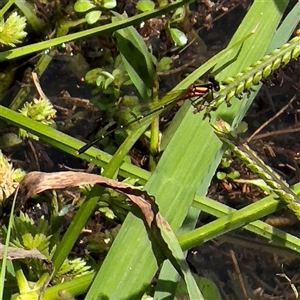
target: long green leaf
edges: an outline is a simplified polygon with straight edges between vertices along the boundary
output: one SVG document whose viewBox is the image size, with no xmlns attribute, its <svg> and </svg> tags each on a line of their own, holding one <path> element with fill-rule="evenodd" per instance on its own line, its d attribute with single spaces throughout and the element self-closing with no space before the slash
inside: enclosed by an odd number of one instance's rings
<svg viewBox="0 0 300 300">
<path fill-rule="evenodd" d="M 155 77 L 155 70 L 153 60 L 150 53 L 145 44 L 142 38 L 134 27 L 131 26 L 124 29 L 118 30 L 115 35 L 117 39 L 119 49 L 124 63 L 129 76 L 134 85 L 137 89 L 140 95 L 144 101 L 149 99 L 152 93 L 154 87 Z"/>
<path fill-rule="evenodd" d="M 145 187 L 149 194 L 155 195 L 161 213 L 171 225 L 172 229 L 176 232 L 186 215 L 196 190 L 198 186 L 200 194 L 205 195 L 208 186 L 221 157 L 220 144 L 214 135 L 207 121 L 202 121 L 201 114 L 196 116 L 190 111 L 182 122 L 175 135 L 169 144 L 156 170 Z M 158 246 L 150 241 L 144 228 L 143 223 L 132 215 L 129 215 L 122 226 L 121 230 L 99 272 L 91 289 L 85 299 L 96 298 L 100 296 L 112 299 L 140 299 L 155 273 L 163 257 Z M 240 68 L 252 63 L 264 55 L 273 34 L 280 20 L 287 1 L 280 1 L 280 9 L 271 1 L 256 1 L 250 9 L 232 43 L 235 43 L 257 26 L 257 31 L 252 37 L 250 42 L 246 41 L 239 53 L 234 69 L 228 69 L 228 74 L 223 73 L 222 78 L 235 74 Z M 241 102 L 237 102 L 232 109 L 225 110 L 227 114 L 243 119 L 238 113 Z M 260 45 L 253 50 L 252 45 Z M 227 61 L 219 61 L 223 65 Z"/>
<path fill-rule="evenodd" d="M 184 0 L 180 1 L 177 1 L 167 6 L 154 10 L 151 12 L 146 12 L 130 18 L 118 21 L 112 24 L 109 24 L 86 30 L 81 31 L 76 33 L 46 41 L 14 49 L 8 51 L 0 52 L 0 62 L 2 61 L 9 60 L 29 54 L 45 50 L 58 45 L 79 39 L 86 38 L 90 36 L 98 35 L 102 35 L 115 32 L 117 30 L 129 26 L 139 24 L 139 23 L 148 19 L 156 17 L 173 10 L 181 6 L 186 5 L 193 1 L 189 0 Z"/>
<path fill-rule="evenodd" d="M 0 106 L 0 119 L 25 130 L 41 138 L 45 142 L 54 147 L 60 149 L 65 152 L 73 156 L 76 156 L 76 151 L 84 145 L 84 143 L 74 138 L 38 122 L 30 119 L 5 107 Z M 82 154 L 79 158 L 87 161 L 91 163 L 100 167 L 104 167 L 111 159 L 111 155 L 107 154 L 107 153 L 95 148 L 90 148 L 86 153 Z M 125 177 L 129 176 L 134 177 L 140 179 L 141 184 L 145 183 L 149 177 L 149 173 L 128 163 L 124 162 L 120 168 L 120 174 Z"/>
<path fill-rule="evenodd" d="M 283 208 L 285 204 L 276 200 L 273 196 L 269 196 L 238 211 L 208 198 L 195 196 L 196 197 L 193 203 L 193 207 L 210 214 L 219 218 L 219 219 L 204 226 L 179 236 L 178 239 L 182 248 L 186 250 L 196 246 L 206 241 L 210 240 L 235 229 L 241 227 L 251 232 L 275 242 L 279 245 L 285 247 L 288 252 L 296 252 L 299 256 L 300 250 L 299 238 L 294 236 L 263 222 L 258 220 L 259 219 L 276 211 Z"/>
</svg>

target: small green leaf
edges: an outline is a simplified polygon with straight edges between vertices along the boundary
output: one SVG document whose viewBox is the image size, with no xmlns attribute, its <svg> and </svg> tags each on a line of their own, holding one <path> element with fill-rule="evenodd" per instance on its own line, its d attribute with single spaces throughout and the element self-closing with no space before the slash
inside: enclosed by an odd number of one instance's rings
<svg viewBox="0 0 300 300">
<path fill-rule="evenodd" d="M 147 0 L 142 0 L 137 3 L 136 7 L 139 11 L 146 12 L 153 11 L 155 7 L 155 3 L 153 1 Z"/>
<path fill-rule="evenodd" d="M 119 49 L 121 53 L 122 60 L 130 78 L 133 83 L 141 96 L 141 98 L 145 102 L 151 98 L 152 92 L 154 85 L 155 70 L 152 58 L 145 43 L 139 34 L 136 29 L 130 26 L 125 29 L 118 30 L 115 35 L 117 39 Z M 115 13 L 114 14 L 118 17 L 115 19 L 124 19 L 124 17 Z"/>
<path fill-rule="evenodd" d="M 85 75 L 85 79 L 86 83 L 91 84 L 95 84 L 99 76 L 102 75 L 103 70 L 100 68 L 95 68 L 90 71 Z"/>
<path fill-rule="evenodd" d="M 106 80 L 105 76 L 101 75 L 99 76 L 98 77 L 96 81 L 97 86 L 102 87 L 105 85 L 105 80 Z"/>
<path fill-rule="evenodd" d="M 17 134 L 13 133 L 2 134 L 4 135 L 1 137 L 0 138 L 0 148 L 3 149 L 4 149 L 17 146 L 21 144 L 22 142 L 22 141 L 18 136 Z"/>
<path fill-rule="evenodd" d="M 105 215 L 107 217 L 105 218 L 112 219 L 112 221 L 115 217 L 116 219 L 116 217 L 113 211 L 108 207 L 101 207 L 100 209 L 99 207 L 99 211 Z"/>
<path fill-rule="evenodd" d="M 216 176 L 217 176 L 218 179 L 222 181 L 226 179 L 226 174 L 223 172 L 217 172 Z"/>
<path fill-rule="evenodd" d="M 88 24 L 93 24 L 97 22 L 99 20 L 102 13 L 101 11 L 92 11 L 88 13 L 85 16 L 85 18 Z"/>
<path fill-rule="evenodd" d="M 179 23 L 184 21 L 184 18 L 186 14 L 185 13 L 185 8 L 183 7 L 181 7 L 177 9 L 173 15 L 171 19 L 171 22 L 174 23 Z"/>
<path fill-rule="evenodd" d="M 222 159 L 221 164 L 223 168 L 227 168 L 231 165 L 231 161 L 227 159 Z"/>
<path fill-rule="evenodd" d="M 111 9 L 116 7 L 116 1 L 114 0 L 103 0 L 102 4 L 102 8 L 103 7 L 107 9 Z"/>
<path fill-rule="evenodd" d="M 167 57 L 163 57 L 159 62 L 157 66 L 157 70 L 158 72 L 162 72 L 167 71 L 171 69 L 171 64 L 172 66 L 173 60 L 171 58 Z"/>
<path fill-rule="evenodd" d="M 180 46 L 184 46 L 187 42 L 187 38 L 183 32 L 178 29 L 174 28 L 169 28 L 169 31 L 172 39 L 176 45 Z"/>
<path fill-rule="evenodd" d="M 110 73 L 106 71 L 104 71 L 102 72 L 104 76 L 108 76 L 107 77 L 112 79 L 113 80 L 114 80 L 114 76 Z"/>
<path fill-rule="evenodd" d="M 234 171 L 228 174 L 228 178 L 232 179 L 232 180 L 236 179 L 240 177 L 240 173 L 238 171 Z"/>
<path fill-rule="evenodd" d="M 124 83 L 124 82 L 128 80 L 128 76 L 123 70 L 116 68 L 118 69 L 116 69 L 112 72 L 112 76 L 113 75 L 115 79 L 114 82 L 116 86 L 120 88 Z"/>
<path fill-rule="evenodd" d="M 85 12 L 95 7 L 95 5 L 88 0 L 78 0 L 74 5 L 74 10 L 77 12 Z"/>
<path fill-rule="evenodd" d="M 114 78 L 108 77 L 105 81 L 104 87 L 105 91 L 109 86 L 112 82 L 113 84 Z"/>
</svg>

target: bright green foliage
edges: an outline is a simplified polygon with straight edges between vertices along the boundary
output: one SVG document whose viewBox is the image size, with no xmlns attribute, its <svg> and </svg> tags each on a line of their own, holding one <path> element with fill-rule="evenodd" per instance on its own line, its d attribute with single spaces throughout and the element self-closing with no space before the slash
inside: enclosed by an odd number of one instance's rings
<svg viewBox="0 0 300 300">
<path fill-rule="evenodd" d="M 24 30 L 26 26 L 26 20 L 24 17 L 20 17 L 17 12 L 13 12 L 7 19 L 5 22 L 3 18 L 0 21 L 0 45 L 8 45 L 12 47 L 16 47 L 15 43 L 21 43 L 22 39 L 24 39 L 25 38 L 27 34 Z"/>
<path fill-rule="evenodd" d="M 50 251 L 49 247 L 51 235 L 49 235 L 48 227 L 49 225 L 47 221 L 42 216 L 37 224 L 28 215 L 21 212 L 19 217 L 16 217 L 13 227 L 11 238 L 11 245 L 29 250 L 36 249 L 43 253 L 46 257 L 50 257 Z"/>
<path fill-rule="evenodd" d="M 183 22 L 186 16 L 187 16 L 186 13 L 186 9 L 185 7 L 181 7 L 177 9 L 176 10 L 172 16 L 170 22 L 172 24 L 179 23 Z"/>
<path fill-rule="evenodd" d="M 248 168 L 266 182 L 267 185 L 272 188 L 274 193 L 282 200 L 286 203 L 288 208 L 292 210 L 300 220 L 300 200 L 298 196 L 290 189 L 288 184 L 284 181 L 281 178 L 277 173 L 268 166 L 257 156 L 255 152 L 250 149 L 248 145 L 245 144 L 237 146 L 232 140 L 235 140 L 238 145 L 238 140 L 236 132 L 232 131 L 229 124 L 228 124 L 223 121 L 219 121 L 217 125 L 213 125 L 216 134 L 220 139 Z"/>
<path fill-rule="evenodd" d="M 99 1 L 95 1 L 104 8 L 107 9 L 111 9 L 115 8 L 117 3 L 116 4 L 116 0 L 97 0 Z"/>
<path fill-rule="evenodd" d="M 169 32 L 175 44 L 175 45 L 180 46 L 184 46 L 187 42 L 187 38 L 185 34 L 180 30 L 176 28 L 169 28 Z"/>
<path fill-rule="evenodd" d="M 100 18 L 102 14 L 102 10 L 111 9 L 115 8 L 116 6 L 116 1 L 114 0 L 96 0 L 92 1 L 88 0 L 78 0 L 74 5 L 74 10 L 79 13 L 85 13 L 86 11 L 85 19 L 88 24 L 93 24 L 100 20 Z M 91 10 L 95 8 L 98 8 L 98 10 Z"/>
<path fill-rule="evenodd" d="M 91 269 L 82 258 L 76 258 L 72 260 L 66 259 L 63 264 L 59 271 L 56 275 L 54 282 L 57 283 L 60 281 L 64 280 L 70 280 L 79 276 L 87 275 L 87 274 L 91 273 Z"/>
<path fill-rule="evenodd" d="M 14 192 L 18 185 L 25 175 L 25 172 L 20 169 L 14 169 L 11 163 L 9 163 L 7 159 L 0 150 L 0 202 L 1 202 L 7 198 Z"/>
<path fill-rule="evenodd" d="M 13 227 L 12 225 L 11 240 L 10 245 L 13 247 L 29 250 L 37 250 L 46 256 L 50 262 L 56 247 L 55 245 L 51 247 L 52 231 L 48 221 L 45 220 L 43 216 L 37 221 L 32 220 L 28 215 L 21 212 L 19 217 L 15 217 Z M 17 280 L 20 292 L 20 294 L 30 292 L 32 286 L 35 291 L 37 291 L 43 286 L 39 283 L 46 274 L 46 279 L 49 275 L 49 266 L 42 260 L 36 259 L 32 259 L 29 261 L 25 260 L 24 263 L 27 268 L 26 276 L 22 272 L 21 281 L 20 278 L 20 270 L 16 272 L 17 274 Z M 90 266 L 87 266 L 85 261 L 81 258 L 77 258 L 75 259 L 66 259 L 61 268 L 53 279 L 53 283 L 57 284 L 63 281 L 71 280 L 79 276 L 87 275 L 91 273 Z M 2 233 L 4 238 L 6 237 L 7 229 L 2 226 Z M 18 262 L 15 267 L 18 268 Z M 22 270 L 26 270 L 24 266 Z"/>
<path fill-rule="evenodd" d="M 178 29 L 177 26 L 184 22 L 187 17 L 188 19 L 188 15 L 186 13 L 186 8 L 184 7 L 180 7 L 175 11 L 170 20 L 168 23 L 167 29 L 169 34 L 175 45 L 180 47 L 186 45 L 187 41 L 188 41 L 187 37 L 184 32 Z"/>
<path fill-rule="evenodd" d="M 179 127 L 146 188 L 149 193 L 155 196 L 161 213 L 169 222 L 176 233 L 185 215 L 198 188 L 198 194 L 205 195 L 213 173 L 220 159 L 220 142 L 212 131 L 207 121 L 202 122 L 202 116 L 195 117 L 190 111 Z M 112 299 L 121 295 L 126 299 L 141 298 L 146 288 L 150 283 L 161 261 L 160 249 L 154 242 L 149 246 L 149 235 L 139 217 L 130 215 L 123 225 L 121 230 L 115 241 L 109 254 L 91 288 L 88 299 L 101 297 L 101 293 Z M 262 68 L 261 62 L 257 65 L 252 63 L 263 56 L 270 42 L 270 30 L 272 35 L 278 26 L 285 8 L 285 1 L 277 1 L 275 11 L 276 15 L 269 13 L 268 7 L 272 7 L 272 1 L 255 1 L 249 12 L 249 17 L 242 25 L 251 24 L 237 35 L 227 51 L 228 57 L 216 55 L 208 65 L 182 82 L 178 89 L 186 89 L 207 71 L 218 65 L 214 71 L 223 79 L 230 76 L 234 79 L 223 85 L 233 96 L 243 95 L 247 89 L 252 90 L 251 85 L 259 82 L 273 72 L 273 67 Z M 92 35 L 108 34 L 126 26 L 135 25 L 154 17 L 158 16 L 157 9 L 155 14 L 143 14 L 120 20 L 113 24 L 108 21 L 100 28 L 90 28 L 70 35 L 17 49 L 0 53 L 0 61 L 16 58 L 21 55 L 40 51 L 59 44 Z M 58 269 L 62 265 L 90 216 L 97 208 L 99 192 L 94 192 L 81 206 L 67 233 L 59 244 L 57 239 L 50 237 L 51 245 L 58 245 L 58 250 L 53 259 L 53 263 Z M 40 136 L 48 143 L 64 151 L 74 155 L 80 146 L 71 138 L 59 132 L 28 119 L 12 111 L 7 113 L 8 109 L 2 107 L 1 118 L 18 126 L 22 126 L 35 134 Z M 108 56 L 105 60 L 103 71 L 98 80 L 99 85 L 112 90 L 106 95 L 116 97 L 114 88 L 122 85 L 124 71 L 114 67 L 110 69 L 106 65 L 113 65 L 114 57 L 108 52 Z M 54 233 L 41 231 L 35 234 L 24 234 L 22 238 L 28 246 L 40 245 L 42 240 L 49 246 L 48 238 Z M 90 148 L 89 154 L 79 157 L 93 163 L 101 162 L 101 167 L 109 161 L 105 153 Z M 209 235 L 201 239 L 201 243 L 234 228 L 228 220 L 233 218 L 225 216 L 222 224 Z M 77 287 L 74 280 L 74 286 L 61 292 L 60 297 L 70 297 L 87 292 L 89 284 L 80 290 L 71 290 Z M 257 72 L 250 70 L 251 75 L 244 80 L 240 76 L 238 67 L 243 65 L 242 69 L 250 65 L 254 68 L 258 67 Z M 274 63 L 274 67 L 283 66 L 289 59 L 297 56 L 297 51 L 291 55 L 287 53 Z M 237 69 L 224 74 L 221 64 L 229 64 L 229 57 L 237 64 Z M 86 1 L 93 5 L 99 5 L 106 9 L 115 5 L 115 1 Z M 249 51 L 246 35 L 254 28 L 258 28 L 251 38 L 249 42 L 259 46 L 254 51 Z M 132 167 L 127 169 L 120 175 L 139 177 L 141 173 Z M 99 13 L 85 11 L 86 17 L 91 15 L 90 23 L 98 21 Z M 241 119 L 243 114 L 228 108 L 226 114 Z M 234 223 L 236 229 L 259 217 L 252 214 L 252 218 L 243 220 L 238 225 Z M 177 5 L 187 4 L 179 0 L 169 5 L 169 11 L 174 11 Z M 144 121 L 136 125 L 142 133 L 147 125 Z M 64 278 L 69 279 L 69 264 L 62 268 L 66 271 Z M 253 54 L 254 60 L 248 60 L 243 51 Z M 242 39 L 241 49 L 231 46 Z M 116 169 L 104 173 L 108 176 L 116 175 Z M 84 265 L 78 262 L 78 268 L 85 272 Z M 288 248 L 293 250 L 300 244 L 298 242 Z M 105 232 L 105 237 L 109 242 L 113 239 Z M 201 228 L 200 238 L 204 236 L 205 229 Z M 98 93 L 98 99 L 104 99 L 103 93 Z M 215 208 L 218 203 L 212 202 L 210 209 Z M 124 55 L 128 62 L 132 53 L 128 50 L 128 58 Z M 143 81 L 140 87 L 150 88 Z M 102 206 L 103 210 L 110 216 L 110 211 Z M 124 170 L 123 157 L 119 166 Z M 180 21 L 180 13 L 173 18 Z M 276 201 L 276 210 L 282 203 Z M 240 50 L 239 55 L 234 56 L 236 50 Z M 193 246 L 200 241 L 193 240 Z M 265 209 L 262 202 L 260 211 Z M 168 11 L 164 9 L 160 14 L 164 14 Z M 241 107 L 241 103 L 236 101 L 237 106 Z M 148 180 L 149 174 L 142 179 Z M 93 245 L 97 246 L 97 238 Z M 188 248 L 192 243 L 186 243 Z M 252 12 L 255 5 L 257 10 Z M 211 108 L 215 107 L 212 101 Z M 127 152 L 122 148 L 123 154 Z M 258 15 L 263 11 L 263 16 Z M 281 38 L 277 39 L 281 44 Z M 86 280 L 92 280 L 91 276 Z M 233 88 L 228 86 L 233 84 Z M 216 97 L 226 97 L 221 95 Z"/>
<path fill-rule="evenodd" d="M 152 11 L 155 7 L 155 3 L 153 1 L 147 0 L 141 0 L 137 3 L 136 7 L 138 10 L 143 12 Z"/>
<path fill-rule="evenodd" d="M 98 10 L 97 10 L 90 12 L 86 14 L 85 18 L 88 24 L 93 24 L 95 23 L 100 19 L 102 12 Z"/>
<path fill-rule="evenodd" d="M 249 93 L 263 80 L 265 80 L 277 70 L 287 65 L 292 60 L 296 60 L 300 54 L 300 37 L 296 36 L 291 40 L 280 48 L 276 49 L 241 72 L 232 77 L 229 77 L 223 81 L 221 86 L 220 91 L 213 101 L 210 102 L 205 113 L 209 115 L 210 111 L 215 111 L 224 101 L 229 106 L 232 98 L 235 97 L 242 99 L 245 93 Z"/>
<path fill-rule="evenodd" d="M 75 11 L 80 13 L 85 12 L 97 6 L 93 4 L 92 1 L 86 0 L 79 0 L 75 3 L 74 8 Z"/>
<path fill-rule="evenodd" d="M 239 172 L 235 170 L 231 167 L 231 165 L 233 161 L 231 152 L 229 150 L 225 152 L 220 163 L 221 169 L 222 171 L 217 172 L 216 176 L 217 176 L 218 179 L 222 181 L 225 180 L 233 180 L 239 178 L 240 176 Z"/>
<path fill-rule="evenodd" d="M 122 86 L 127 86 L 132 84 L 125 70 L 124 65 L 122 61 L 119 55 L 115 60 L 115 61 L 106 65 L 105 67 L 93 69 L 86 74 L 85 78 L 86 82 L 92 85 L 97 85 L 93 92 L 93 97 L 89 100 L 102 111 L 105 111 L 110 114 L 113 114 L 115 107 L 115 103 L 117 102 L 121 92 L 120 90 Z"/>
<path fill-rule="evenodd" d="M 49 126 L 54 127 L 55 123 L 53 119 L 55 118 L 56 112 L 51 103 L 48 99 L 32 99 L 34 100 L 30 103 L 26 102 L 24 106 L 20 111 L 21 114 L 27 117 Z M 38 140 L 38 137 L 27 132 L 20 128 L 19 133 L 20 137 L 24 139 L 24 138 L 29 137 L 35 140 Z"/>
</svg>

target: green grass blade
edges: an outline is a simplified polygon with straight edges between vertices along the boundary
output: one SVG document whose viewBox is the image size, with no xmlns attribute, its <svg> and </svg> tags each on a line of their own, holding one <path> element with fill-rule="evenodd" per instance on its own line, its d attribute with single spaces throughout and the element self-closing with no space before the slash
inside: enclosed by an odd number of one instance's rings
<svg viewBox="0 0 300 300">
<path fill-rule="evenodd" d="M 84 143 L 78 140 L 56 130 L 38 122 L 25 117 L 22 115 L 6 108 L 7 107 L 0 106 L 0 119 L 23 129 L 41 138 L 45 142 L 54 147 L 60 149 L 65 152 L 73 156 L 76 156 L 76 151 L 84 145 Z M 108 154 L 100 150 L 95 148 L 90 148 L 86 153 L 82 154 L 79 158 L 90 162 L 91 163 L 100 167 L 104 167 L 111 159 L 111 155 Z M 126 177 L 131 176 L 129 177 L 139 178 L 141 184 L 145 183 L 149 177 L 149 173 L 146 171 L 125 162 L 121 164 L 120 171 L 120 175 Z"/>
<path fill-rule="evenodd" d="M 141 221 L 131 214 L 126 219 L 109 253 L 107 258 L 104 262 L 100 271 L 93 285 L 86 298 L 89 299 L 98 297 L 99 293 L 112 299 L 116 298 L 121 299 L 140 299 L 144 291 L 162 260 L 163 256 L 159 248 L 153 248 L 155 244 L 151 245 L 149 238 Z M 202 122 L 201 118 L 194 117 L 183 123 L 185 129 L 192 128 L 190 137 L 183 130 L 181 138 L 181 143 L 175 146 L 181 151 L 180 159 L 177 155 L 176 151 L 166 150 L 164 156 L 169 158 L 173 162 L 168 174 L 166 174 L 164 165 L 159 163 L 155 172 L 155 181 L 153 182 L 154 176 L 147 184 L 147 190 L 150 195 L 159 196 L 160 200 L 165 198 L 174 197 L 170 202 L 159 203 L 161 213 L 168 221 L 173 229 L 177 231 L 189 207 L 186 198 L 192 202 L 194 192 L 198 185 L 199 179 L 198 174 L 204 175 L 201 171 L 202 162 L 193 163 L 192 166 L 187 166 L 190 172 L 187 176 L 183 171 L 188 161 L 188 157 L 194 156 L 194 149 L 198 148 L 200 140 L 192 138 L 200 135 L 201 128 L 200 125 Z M 102 274 L 106 274 L 114 277 L 114 282 L 105 280 Z M 209 148 L 201 148 L 199 153 L 204 152 Z M 157 257 L 150 254 L 152 247 Z M 118 261 L 118 272 L 113 271 Z M 174 207 L 170 205 L 172 201 L 176 202 Z M 130 277 L 132 283 L 127 284 Z M 206 127 L 210 127 L 206 120 Z M 143 261 L 143 267 L 139 267 Z M 187 150 L 186 145 L 190 145 Z M 114 248 L 119 249 L 115 252 Z"/>
<path fill-rule="evenodd" d="M 236 210 L 225 205 L 208 198 L 196 196 L 196 197 L 193 203 L 193 207 L 210 214 L 219 218 L 219 219 L 190 232 L 179 236 L 178 239 L 182 248 L 186 250 L 240 227 L 251 232 L 275 242 L 281 246 L 295 252 L 300 253 L 300 239 L 294 236 L 261 221 L 257 220 L 276 211 L 283 208 L 286 205 L 270 196 L 263 199 L 240 210 Z"/>
<path fill-rule="evenodd" d="M 164 96 L 159 103 L 159 106 L 156 104 L 151 108 L 155 111 L 153 113 L 144 117 L 134 124 L 131 125 L 132 131 L 126 140 L 119 148 L 108 165 L 105 170 L 105 176 L 109 177 L 113 176 L 119 167 L 121 162 L 126 154 L 128 153 L 141 134 L 143 133 L 152 121 L 165 111 L 166 107 L 171 104 L 174 100 L 172 96 L 178 93 L 180 94 L 199 78 L 203 74 L 212 69 L 218 59 L 222 61 L 225 57 L 231 53 L 253 34 L 249 31 L 250 32 L 231 47 L 222 51 L 213 58 L 206 62 L 201 67 L 191 74 L 171 91 L 171 92 Z M 188 110 L 188 102 L 180 112 L 182 119 L 185 114 Z M 178 126 L 171 126 L 172 136 L 176 130 Z M 167 143 L 163 140 L 162 149 L 164 149 Z M 161 106 L 163 109 L 156 109 Z M 182 123 L 180 119 L 178 124 Z M 177 121 L 178 119 L 176 116 L 175 118 Z M 134 113 L 138 115 L 138 112 Z M 181 113 L 185 110 L 183 114 Z"/>
<path fill-rule="evenodd" d="M 160 275 L 156 287 L 154 297 L 156 299 L 173 299 L 175 295 L 176 289 L 176 284 L 180 277 L 178 273 L 174 272 L 174 268 L 172 266 L 169 261 L 165 261 L 163 266 L 160 272 Z M 182 226 L 179 230 L 179 235 L 186 233 L 195 228 L 199 213 L 199 210 L 193 207 L 190 207 L 187 217 L 186 217 Z"/>
<path fill-rule="evenodd" d="M 124 29 L 118 30 L 115 35 L 117 39 L 119 49 L 124 63 L 129 76 L 134 85 L 137 89 L 141 97 L 145 101 L 151 98 L 152 92 L 154 87 L 155 75 L 155 70 L 152 56 L 151 55 L 142 38 L 134 27 L 131 26 Z M 118 19 L 122 18 L 119 14 Z"/>
<path fill-rule="evenodd" d="M 271 52 L 272 51 L 276 48 L 278 48 L 282 46 L 283 42 L 286 42 L 293 33 L 295 29 L 298 25 L 300 21 L 300 2 L 298 1 L 294 6 L 287 16 L 285 18 L 278 29 L 277 29 L 273 39 L 267 51 L 267 52 Z"/>
<path fill-rule="evenodd" d="M 12 263 L 7 260 L 9 244 L 10 242 L 10 237 L 13 224 L 14 216 L 14 209 L 16 201 L 17 196 L 17 192 L 16 192 L 13 200 L 10 214 L 8 227 L 7 230 L 7 235 L 1 260 L 2 262 L 1 261 L 0 281 L 0 299 L 2 300 L 4 295 L 5 279 L 5 277 L 7 269 L 7 264 L 11 264 L 12 267 Z"/>
<path fill-rule="evenodd" d="M 193 199 L 193 194 L 199 185 L 200 194 L 204 195 L 221 157 L 220 144 L 214 135 L 207 121 L 202 121 L 201 114 L 196 116 L 192 114 L 190 110 L 177 131 L 174 137 L 169 144 L 156 170 L 145 187 L 150 195 L 155 195 L 161 213 L 171 226 L 175 233 L 181 224 Z M 162 258 L 160 250 L 155 244 L 151 244 L 144 228 L 143 223 L 132 215 L 129 215 L 122 227 L 88 294 L 86 299 L 96 298 L 101 295 L 113 299 L 139 299 L 153 277 Z M 256 1 L 250 10 L 250 15 L 246 17 L 241 26 L 244 30 L 236 36 L 233 42 L 241 39 L 259 24 L 257 31 L 251 38 L 251 43 L 245 42 L 239 54 L 238 60 L 248 65 L 252 63 L 254 58 L 258 59 L 264 55 L 270 41 L 283 13 L 272 1 Z M 261 38 L 266 45 L 257 48 L 248 60 L 248 54 L 252 45 L 261 42 Z M 238 101 L 234 110 L 228 109 L 229 113 L 234 117 L 242 103 Z M 224 77 L 231 75 L 223 73 Z M 263 10 L 264 16 L 259 15 Z M 223 65 L 226 61 L 218 62 Z M 287 1 L 280 2 L 286 5 Z M 264 35 L 259 31 L 265 31 Z M 154 251 L 156 258 L 152 256 Z M 264 30 L 267 25 L 268 29 Z"/>
<path fill-rule="evenodd" d="M 165 255 L 180 274 L 186 285 L 187 290 L 190 298 L 195 299 L 204 300 L 203 296 L 201 293 L 193 276 L 185 259 L 185 255 L 182 251 L 175 234 L 169 227 L 167 224 L 167 227 L 165 219 L 162 223 L 162 226 L 159 226 L 161 236 L 171 253 L 168 251 L 164 251 Z M 163 246 L 160 248 L 163 249 Z"/>
<path fill-rule="evenodd" d="M 88 288 L 92 281 L 95 274 L 93 273 L 91 274 L 90 274 L 78 277 L 70 281 L 66 281 L 62 283 L 49 288 L 46 290 L 43 296 L 43 300 L 53 300 L 72 299 L 77 296 L 82 295 Z"/>
<path fill-rule="evenodd" d="M 57 247 L 52 260 L 55 268 L 55 272 L 59 272 L 58 271 L 66 258 L 67 258 L 79 236 L 82 231 L 82 229 L 85 225 L 89 219 L 96 206 L 99 199 L 99 195 L 103 192 L 103 188 L 99 186 L 95 186 L 92 191 L 89 195 L 84 203 L 82 204 L 73 221 L 64 235 L 61 241 Z"/>
<path fill-rule="evenodd" d="M 133 17 L 118 21 L 114 23 L 96 27 L 91 29 L 85 30 L 65 36 L 42 42 L 6 51 L 0 53 L 0 61 L 10 60 L 19 57 L 24 56 L 28 54 L 37 52 L 42 51 L 61 44 L 95 35 L 102 35 L 115 32 L 116 30 L 130 26 L 139 24 L 143 21 L 149 19 L 154 18 L 168 12 L 172 11 L 181 6 L 186 5 L 193 1 L 189 0 L 184 0 L 180 1 L 177 1 L 169 5 L 162 8 L 156 9 L 150 12 L 143 13 Z"/>
</svg>

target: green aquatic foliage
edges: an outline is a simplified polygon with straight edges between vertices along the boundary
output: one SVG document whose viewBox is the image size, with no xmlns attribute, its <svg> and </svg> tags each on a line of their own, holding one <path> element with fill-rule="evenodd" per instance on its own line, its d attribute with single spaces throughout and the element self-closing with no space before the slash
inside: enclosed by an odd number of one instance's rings
<svg viewBox="0 0 300 300">
<path fill-rule="evenodd" d="M 34 98 L 31 103 L 27 102 L 26 102 L 24 106 L 20 111 L 21 114 L 29 118 L 44 124 L 48 126 L 54 127 L 55 125 L 54 119 L 56 115 L 56 111 L 53 107 L 51 103 L 48 99 L 36 99 Z M 39 138 L 32 134 L 28 133 L 24 130 L 23 129 L 19 129 L 19 134 L 22 139 L 29 137 L 35 140 L 39 140 L 37 139 Z"/>
<path fill-rule="evenodd" d="M 3 18 L 0 21 L 0 45 L 7 45 L 12 47 L 16 47 L 16 45 L 14 44 L 20 43 L 27 36 L 27 32 L 24 31 L 24 30 L 26 26 L 26 18 L 19 16 L 17 12 L 13 12 L 5 21 Z"/>
<path fill-rule="evenodd" d="M 17 248 L 27 250 L 36 250 L 43 254 L 48 261 L 47 264 L 45 261 L 38 258 L 26 259 L 23 260 L 23 267 L 21 271 L 19 263 L 17 260 L 12 261 L 15 272 L 15 276 L 14 277 L 18 286 L 19 293 L 14 295 L 18 299 L 38 299 L 38 296 L 42 289 L 44 284 L 49 280 L 49 271 L 51 268 L 51 261 L 56 248 L 57 238 L 55 234 L 53 236 L 54 229 L 49 222 L 42 215 L 38 220 L 34 220 L 27 214 L 21 212 L 19 217 L 14 217 L 14 220 L 11 233 L 10 244 L 11 248 Z M 56 276 L 51 279 L 52 284 L 58 284 L 62 282 L 70 281 L 78 277 L 92 273 L 90 266 L 81 258 L 70 259 L 66 258 L 56 275 Z M 3 238 L 6 238 L 7 234 L 7 229 L 4 225 L 1 229 Z M 21 250 L 19 253 L 23 253 Z"/>
<path fill-rule="evenodd" d="M 138 1 L 138 2 L 136 6 L 137 9 L 142 12 L 153 11 L 155 7 L 155 3 L 153 1 L 147 0 L 142 0 Z"/>
<path fill-rule="evenodd" d="M 92 272 L 91 267 L 87 265 L 85 261 L 81 258 L 77 258 L 73 259 L 66 259 L 63 264 L 61 268 L 58 272 L 56 276 L 56 278 L 54 278 L 54 282 L 58 283 L 59 281 L 62 282 L 67 280 L 71 280 L 77 277 L 83 276 L 88 274 Z"/>
<path fill-rule="evenodd" d="M 24 171 L 20 169 L 14 169 L 11 163 L 9 163 L 7 159 L 0 150 L 0 200 L 1 202 L 6 199 L 14 192 L 18 185 L 25 175 Z"/>
<path fill-rule="evenodd" d="M 116 1 L 114 0 L 99 0 L 101 1 L 96 0 L 92 1 L 86 0 L 78 0 L 74 5 L 74 10 L 78 13 L 86 13 L 85 18 L 86 22 L 89 24 L 93 24 L 100 20 L 103 11 L 115 8 L 116 6 Z"/>
</svg>

